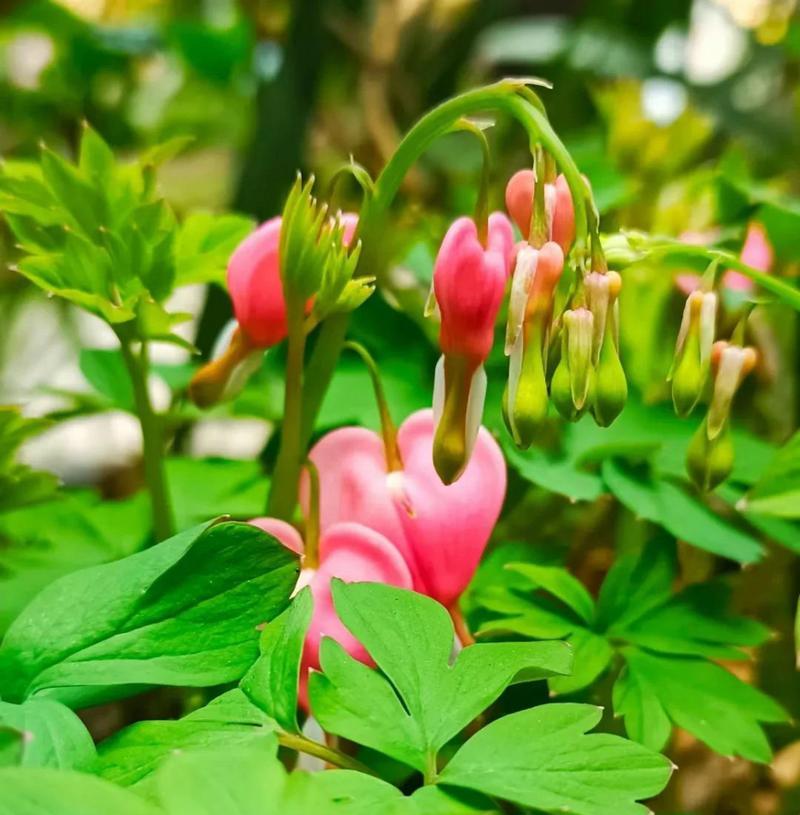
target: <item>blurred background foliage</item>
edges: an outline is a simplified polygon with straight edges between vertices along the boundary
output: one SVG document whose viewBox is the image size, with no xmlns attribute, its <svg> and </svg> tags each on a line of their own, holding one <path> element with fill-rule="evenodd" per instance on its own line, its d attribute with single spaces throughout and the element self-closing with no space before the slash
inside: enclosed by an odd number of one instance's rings
<svg viewBox="0 0 800 815">
<path fill-rule="evenodd" d="M 320 191 L 342 209 L 359 207 L 356 185 L 329 182 L 351 154 L 376 175 L 411 122 L 451 93 L 507 75 L 545 76 L 555 87 L 542 93 L 551 119 L 593 187 L 606 233 L 623 228 L 666 234 L 709 233 L 738 252 L 748 221 L 762 222 L 777 254 L 772 273 L 796 280 L 800 259 L 800 26 L 794 0 L 250 0 L 0 0 L 0 155 L 15 162 L 37 157 L 40 143 L 73 157 L 85 119 L 123 156 L 131 156 L 174 137 L 189 137 L 183 150 L 160 169 L 159 185 L 181 220 L 194 213 L 233 211 L 261 220 L 278 213 L 297 170 L 316 173 Z M 23 405 L 25 414 L 53 419 L 55 426 L 23 447 L 23 461 L 57 473 L 69 487 L 100 487 L 102 502 L 95 490 L 73 489 L 57 506 L 21 508 L 0 518 L 0 540 L 10 544 L 1 566 L 0 627 L 4 627 L 34 590 L 69 568 L 119 557 L 144 546 L 149 533 L 142 516 L 138 462 L 141 443 L 109 332 L 97 320 L 44 296 L 12 270 L 17 254 L 9 230 L 0 224 L 0 402 Z M 507 445 L 514 476 L 500 538 L 549 544 L 595 590 L 619 543 L 631 550 L 647 538 L 632 499 L 599 468 L 611 448 L 646 458 L 654 473 L 677 478 L 694 423 L 681 423 L 661 406 L 683 300 L 674 283 L 676 269 L 650 263 L 628 269 L 622 299 L 623 357 L 633 389 L 631 404 L 610 436 L 582 424 L 563 431 L 554 423 L 552 447 L 520 456 Z M 783 635 L 785 644 L 764 649 L 759 682 L 798 715 L 798 689 L 786 640 L 799 584 L 797 524 L 733 516 L 733 506 L 798 424 L 798 327 L 795 313 L 778 305 L 758 309 L 751 325 L 764 362 L 737 404 L 741 434 L 738 475 L 709 503 L 728 525 L 707 527 L 679 553 L 684 582 L 738 569 L 712 555 L 738 552 L 740 563 L 769 555 L 737 580 L 738 604 Z M 169 486 L 181 526 L 216 513 L 258 514 L 267 483 L 254 459 L 271 460 L 270 427 L 281 411 L 281 352 L 268 354 L 261 373 L 235 402 L 202 416 L 181 397 L 189 377 L 231 314 L 223 287 L 194 284 L 175 293 L 175 309 L 196 315 L 179 331 L 202 352 L 199 358 L 177 347 L 158 349 L 155 387 L 176 428 Z M 375 352 L 397 420 L 429 402 L 437 327 L 421 318 L 437 245 L 450 219 L 473 207 L 481 153 L 469 134 L 454 134 L 436 143 L 407 179 L 385 247 L 388 270 L 379 293 L 355 314 L 350 334 Z M 778 755 L 771 769 L 721 758 L 680 732 L 671 751 L 681 769 L 658 811 L 771 814 L 797 810 L 800 748 L 784 727 L 772 729 Z M 365 374 L 357 360 L 344 356 L 323 409 L 320 424 L 378 423 Z M 501 206 L 505 179 L 530 160 L 523 132 L 502 119 L 491 130 L 495 205 Z M 647 519 L 670 530 L 686 506 L 667 503 L 663 519 Z M 489 370 L 493 386 L 503 382 L 505 364 L 498 348 Z M 487 423 L 499 427 L 499 394 L 490 396 Z"/>
</svg>

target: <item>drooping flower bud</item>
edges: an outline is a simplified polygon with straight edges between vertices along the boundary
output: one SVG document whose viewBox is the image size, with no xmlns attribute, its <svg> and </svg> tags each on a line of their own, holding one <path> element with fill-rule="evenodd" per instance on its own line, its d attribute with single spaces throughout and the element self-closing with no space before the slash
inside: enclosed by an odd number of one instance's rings
<svg viewBox="0 0 800 815">
<path fill-rule="evenodd" d="M 703 292 L 698 290 L 691 293 L 687 299 L 676 345 L 674 361 L 668 378 L 672 383 L 672 396 L 676 413 L 681 417 L 689 415 L 701 397 L 708 375 L 716 323 L 717 297 L 714 292 Z"/>
<path fill-rule="evenodd" d="M 709 439 L 707 429 L 707 420 L 705 418 L 692 437 L 687 450 L 686 463 L 687 472 L 694 483 L 703 491 L 711 491 L 728 477 L 733 467 L 735 455 L 729 426 L 726 424 L 722 432 L 715 439 Z"/>
<path fill-rule="evenodd" d="M 730 429 L 730 411 L 735 394 L 744 379 L 755 367 L 757 360 L 756 351 L 751 347 L 744 347 L 723 341 L 714 344 L 711 356 L 711 364 L 713 372 L 713 387 L 711 401 L 707 415 L 702 424 L 691 440 L 687 453 L 686 467 L 691 477 L 700 488 L 706 490 L 712 489 L 727 478 L 733 466 L 734 452 Z"/>
<path fill-rule="evenodd" d="M 564 418 L 573 420 L 580 416 L 589 400 L 590 390 L 594 377 L 592 362 L 594 327 L 594 316 L 590 310 L 584 307 L 569 309 L 562 316 L 562 354 L 551 384 L 551 390 L 556 407 Z M 568 391 L 565 386 L 568 381 L 569 385 Z"/>
<path fill-rule="evenodd" d="M 486 377 L 482 366 L 491 350 L 497 313 L 501 304 L 513 254 L 513 234 L 510 222 L 502 213 L 493 213 L 489 218 L 485 247 L 479 239 L 477 227 L 471 218 L 461 217 L 453 223 L 444 238 L 434 267 L 433 288 L 441 316 L 440 345 L 443 354 L 436 368 L 434 391 L 434 412 L 437 424 L 433 450 L 434 465 L 443 483 L 449 484 L 458 479 L 469 460 L 481 421 L 486 388 Z"/>
<path fill-rule="evenodd" d="M 505 418 L 516 444 L 523 448 L 529 447 L 547 415 L 548 397 L 546 378 L 547 360 L 554 294 L 564 266 L 564 254 L 558 243 L 546 242 L 539 250 L 525 244 L 518 250 L 510 297 L 505 350 L 509 358 L 509 377 L 504 402 Z"/>
<path fill-rule="evenodd" d="M 575 218 L 571 193 L 564 175 L 559 175 L 553 183 L 545 183 L 544 196 L 548 239 L 558 243 L 566 255 L 569 251 L 575 236 Z M 519 228 L 526 241 L 530 236 L 536 180 L 536 175 L 533 170 L 523 169 L 514 174 L 507 184 L 505 196 L 507 210 Z"/>
<path fill-rule="evenodd" d="M 627 400 L 628 389 L 626 377 L 619 355 L 619 304 L 617 299 L 621 288 L 621 279 L 618 273 L 611 271 L 603 275 L 607 283 L 608 298 L 605 309 L 605 328 L 602 335 L 599 356 L 595 369 L 592 411 L 597 424 L 603 427 L 609 426 L 621 412 Z M 595 339 L 598 332 L 595 325 Z"/>
</svg>

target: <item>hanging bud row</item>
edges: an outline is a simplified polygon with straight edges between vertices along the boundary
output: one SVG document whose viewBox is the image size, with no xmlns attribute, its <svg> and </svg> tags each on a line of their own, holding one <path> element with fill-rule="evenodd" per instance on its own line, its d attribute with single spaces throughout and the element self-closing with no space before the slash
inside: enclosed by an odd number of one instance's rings
<svg viewBox="0 0 800 815">
<path fill-rule="evenodd" d="M 710 491 L 727 478 L 733 468 L 734 452 L 730 429 L 730 415 L 733 399 L 744 378 L 755 368 L 757 357 L 755 349 L 723 341 L 715 342 L 711 353 L 712 393 L 707 415 L 691 440 L 687 453 L 686 466 L 689 474 L 699 488 Z"/>
</svg>

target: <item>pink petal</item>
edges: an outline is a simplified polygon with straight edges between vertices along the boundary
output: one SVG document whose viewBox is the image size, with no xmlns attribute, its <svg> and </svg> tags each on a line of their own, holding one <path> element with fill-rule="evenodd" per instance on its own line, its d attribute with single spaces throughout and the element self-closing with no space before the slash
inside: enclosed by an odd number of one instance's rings
<svg viewBox="0 0 800 815">
<path fill-rule="evenodd" d="M 346 427 L 328 433 L 311 449 L 309 457 L 318 469 L 320 485 L 320 522 L 323 533 L 333 525 L 345 521 L 356 522 L 376 531 L 386 537 L 410 563 L 411 554 L 389 490 L 387 468 L 382 439 L 375 433 L 364 428 Z M 308 516 L 309 500 L 308 478 L 305 474 L 301 480 L 300 499 L 304 512 Z"/>
<path fill-rule="evenodd" d="M 448 486 L 444 486 L 433 468 L 432 453 L 434 422 L 432 410 L 421 410 L 409 417 L 400 427 L 398 441 L 404 464 L 404 487 L 412 513 L 398 505 L 398 510 L 418 571 L 418 589 L 447 606 L 451 605 L 469 584 L 499 516 L 506 490 L 506 470 L 504 458 L 497 443 L 485 428 L 481 428 L 469 463 L 458 481 Z"/>
<path fill-rule="evenodd" d="M 349 582 L 378 582 L 409 589 L 413 586 L 412 577 L 404 560 L 395 547 L 382 535 L 357 523 L 341 523 L 332 525 L 323 535 L 320 542 L 320 566 L 309 582 L 314 601 L 312 620 L 305 640 L 301 673 L 300 701 L 307 709 L 307 674 L 309 668 L 319 668 L 319 646 L 323 636 L 332 637 L 355 658 L 368 664 L 372 662 L 366 650 L 343 625 L 334 609 L 330 585 L 333 577 Z"/>
<path fill-rule="evenodd" d="M 286 310 L 280 274 L 278 253 L 280 236 L 281 218 L 276 216 L 260 226 L 240 244 L 231 256 L 228 266 L 227 280 L 236 318 L 251 341 L 261 347 L 269 347 L 281 341 L 286 335 Z"/>
<path fill-rule="evenodd" d="M 304 546 L 302 538 L 297 530 L 287 522 L 276 518 L 266 517 L 260 517 L 249 521 L 250 524 L 257 527 L 270 534 L 283 544 L 287 548 L 301 556 L 304 552 Z"/>
</svg>

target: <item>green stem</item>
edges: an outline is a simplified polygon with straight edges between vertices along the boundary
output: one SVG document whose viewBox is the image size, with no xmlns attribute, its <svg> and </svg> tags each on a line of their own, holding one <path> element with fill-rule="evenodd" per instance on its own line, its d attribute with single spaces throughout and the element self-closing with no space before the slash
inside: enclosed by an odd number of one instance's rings
<svg viewBox="0 0 800 815">
<path fill-rule="evenodd" d="M 764 289 L 770 292 L 795 309 L 800 311 L 800 289 L 786 283 L 779 278 L 756 269 L 744 263 L 735 255 L 724 250 L 675 242 L 663 244 L 656 244 L 644 247 L 642 251 L 645 256 L 656 257 L 664 257 L 670 255 L 676 255 L 698 257 L 706 259 L 710 262 L 716 261 L 726 267 L 734 269 L 748 277 Z"/>
<path fill-rule="evenodd" d="M 305 333 L 303 325 L 303 304 L 289 303 L 287 307 L 288 336 L 283 418 L 281 428 L 281 442 L 271 484 L 267 510 L 270 516 L 289 521 L 292 517 L 297 503 L 299 479 L 305 452 L 302 436 L 303 367 L 305 344 Z"/>
<path fill-rule="evenodd" d="M 436 752 L 429 752 L 426 758 L 426 766 L 423 775 L 423 781 L 425 785 L 433 784 L 437 781 L 438 773 L 436 759 Z"/>
<path fill-rule="evenodd" d="M 306 385 L 304 391 L 301 436 L 303 450 L 307 449 L 325 395 L 332 379 L 335 368 L 344 343 L 348 324 L 348 313 L 340 313 L 329 316 L 322 324 L 306 370 Z"/>
<path fill-rule="evenodd" d="M 402 459 L 397 443 L 397 431 L 391 416 L 377 364 L 365 347 L 356 341 L 346 341 L 345 347 L 355 352 L 360 358 L 366 367 L 370 376 L 374 394 L 378 408 L 387 466 L 389 471 L 395 471 L 402 470 Z"/>
<path fill-rule="evenodd" d="M 171 537 L 173 533 L 173 524 L 164 468 L 164 439 L 161 419 L 155 412 L 152 406 L 147 385 L 148 371 L 149 367 L 146 346 L 143 342 L 139 357 L 133 351 L 130 338 L 118 329 L 117 334 L 120 342 L 121 354 L 132 384 L 135 405 L 142 432 L 145 479 L 150 498 L 153 529 L 156 540 L 161 541 Z"/>
<path fill-rule="evenodd" d="M 576 228 L 574 252 L 581 260 L 586 254 L 588 232 L 586 206 L 587 188 L 571 156 L 550 125 L 542 108 L 520 95 L 523 84 L 514 79 L 505 79 L 497 83 L 466 92 L 444 102 L 427 113 L 409 130 L 375 182 L 373 194 L 365 202 L 358 226 L 363 246 L 356 274 L 372 274 L 380 280 L 379 250 L 386 244 L 382 229 L 383 220 L 406 175 L 420 156 L 436 139 L 452 130 L 454 124 L 463 117 L 491 110 L 512 115 L 524 126 L 531 140 L 541 142 L 554 158 L 565 177 L 572 193 Z M 330 382 L 345 339 L 348 317 L 344 314 L 331 316 L 323 325 L 307 370 L 305 401 L 302 423 L 302 438 L 305 445 L 312 435 L 317 415 Z"/>
<path fill-rule="evenodd" d="M 298 734 L 278 732 L 278 742 L 284 747 L 316 757 L 341 768 L 353 770 L 375 776 L 374 771 L 356 759 L 340 751 L 326 746 Z"/>
</svg>

